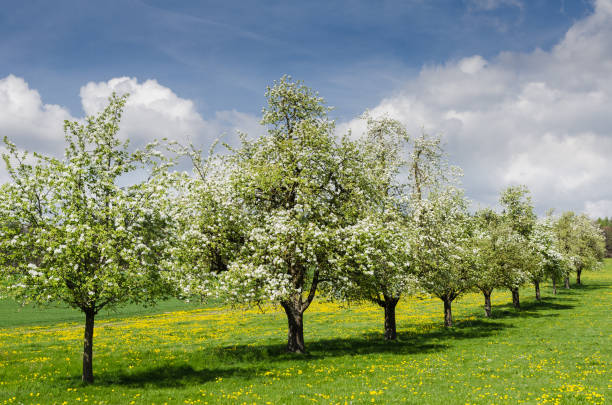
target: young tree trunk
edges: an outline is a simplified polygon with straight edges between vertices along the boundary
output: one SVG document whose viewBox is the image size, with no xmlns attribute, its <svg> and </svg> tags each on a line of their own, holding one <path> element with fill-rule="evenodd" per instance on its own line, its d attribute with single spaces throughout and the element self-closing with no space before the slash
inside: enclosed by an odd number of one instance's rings
<svg viewBox="0 0 612 405">
<path fill-rule="evenodd" d="M 452 311 L 451 307 L 452 301 L 450 298 L 446 297 L 444 299 L 443 297 L 444 307 L 444 311 L 445 327 L 452 327 Z"/>
<path fill-rule="evenodd" d="M 385 313 L 384 330 L 384 334 L 385 340 L 397 340 L 396 325 L 396 318 L 395 314 L 396 306 L 400 298 L 386 297 L 385 295 L 384 308 Z"/>
<path fill-rule="evenodd" d="M 94 323 L 95 312 L 91 308 L 84 311 L 86 316 L 84 338 L 83 364 L 82 375 L 82 381 L 85 383 L 93 383 L 94 380 L 93 375 L 93 358 L 92 358 Z"/>
<path fill-rule="evenodd" d="M 285 301 L 281 303 L 286 313 L 288 322 L 288 340 L 287 349 L 289 352 L 302 354 L 305 353 L 305 349 L 303 333 L 303 311 L 290 301 Z"/>
<path fill-rule="evenodd" d="M 488 318 L 492 317 L 491 316 L 491 295 L 492 291 L 488 290 L 490 291 L 482 291 L 484 296 L 484 306 L 485 316 Z"/>
<path fill-rule="evenodd" d="M 557 287 L 556 278 L 554 278 L 552 279 L 553 285 L 553 294 L 556 295 L 557 295 Z"/>
<path fill-rule="evenodd" d="M 536 300 L 539 301 L 541 301 L 540 286 L 539 280 L 534 282 L 535 288 Z"/>
<path fill-rule="evenodd" d="M 566 289 L 570 289 L 570 285 L 569 276 L 566 276 L 564 280 L 565 286 Z"/>
<path fill-rule="evenodd" d="M 511 289 L 512 295 L 512 300 L 514 308 L 518 310 L 520 309 L 519 288 L 513 288 Z"/>
<path fill-rule="evenodd" d="M 578 269 L 580 270 L 577 270 L 577 276 L 576 280 L 577 285 L 581 285 L 581 274 L 582 270 Z"/>
</svg>

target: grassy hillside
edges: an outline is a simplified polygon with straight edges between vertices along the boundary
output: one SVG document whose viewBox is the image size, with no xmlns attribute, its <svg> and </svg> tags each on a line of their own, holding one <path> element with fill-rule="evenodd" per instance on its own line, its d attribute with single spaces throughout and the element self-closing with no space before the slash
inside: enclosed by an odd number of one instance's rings
<svg viewBox="0 0 612 405">
<path fill-rule="evenodd" d="M 543 288 L 544 302 L 535 303 L 531 288 L 522 290 L 523 311 L 513 311 L 509 292 L 494 292 L 494 319 L 487 320 L 481 316 L 481 297 L 475 294 L 467 296 L 454 305 L 456 327 L 449 331 L 443 328 L 442 302 L 438 300 L 402 300 L 398 309 L 399 342 L 387 343 L 382 340 L 383 313 L 380 308 L 367 305 L 346 308 L 327 303 L 316 303 L 305 313 L 305 336 L 309 355 L 302 356 L 285 354 L 286 321 L 283 313 L 275 309 L 242 311 L 219 307 L 195 308 L 173 301 L 151 310 L 128 309 L 97 322 L 94 343 L 94 386 L 84 386 L 80 384 L 82 337 L 83 329 L 79 313 L 61 308 L 50 310 L 27 308 L 17 312 L 15 304 L 3 302 L 0 309 L 0 403 L 116 404 L 273 403 L 378 403 L 401 402 L 418 404 L 517 403 L 604 404 L 612 402 L 612 260 L 607 260 L 604 271 L 584 274 L 584 286 L 561 291 L 553 298 L 549 287 Z"/>
</svg>

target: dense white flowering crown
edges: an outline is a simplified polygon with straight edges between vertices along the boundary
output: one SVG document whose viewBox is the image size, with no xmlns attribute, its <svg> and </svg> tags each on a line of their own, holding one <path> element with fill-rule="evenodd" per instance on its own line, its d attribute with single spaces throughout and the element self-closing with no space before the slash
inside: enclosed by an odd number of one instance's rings
<svg viewBox="0 0 612 405">
<path fill-rule="evenodd" d="M 0 215 L 2 222 L 0 233 L 1 266 L 4 278 L 9 281 L 8 291 L 21 300 L 43 302 L 58 300 L 85 311 L 98 312 L 101 308 L 131 301 L 151 301 L 169 291 L 161 276 L 162 271 L 168 268 L 168 244 L 171 239 L 167 234 L 171 220 L 166 209 L 167 162 L 152 144 L 140 151 L 129 152 L 128 142 L 118 139 L 119 122 L 126 97 L 112 96 L 109 105 L 97 117 L 88 117 L 85 123 L 65 122 L 66 146 L 64 159 L 36 154 L 31 158 L 6 139 L 8 151 L 4 156 L 12 181 L 3 185 L 0 191 Z M 125 186 L 119 184 L 135 180 L 131 175 L 137 171 L 149 172 L 148 180 Z"/>
</svg>

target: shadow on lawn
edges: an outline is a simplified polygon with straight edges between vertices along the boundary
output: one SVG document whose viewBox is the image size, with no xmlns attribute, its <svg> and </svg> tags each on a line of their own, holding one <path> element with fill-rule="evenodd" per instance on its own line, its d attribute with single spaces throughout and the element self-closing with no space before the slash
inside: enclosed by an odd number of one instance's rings
<svg viewBox="0 0 612 405">
<path fill-rule="evenodd" d="M 287 352 L 284 344 L 252 345 L 241 345 L 216 348 L 193 353 L 190 363 L 194 365 L 203 365 L 210 364 L 213 357 L 216 364 L 224 364 L 243 365 L 241 367 L 195 369 L 192 365 L 169 365 L 141 371 L 121 372 L 117 374 L 103 374 L 97 377 L 96 385 L 120 385 L 138 387 L 150 386 L 161 387 L 179 387 L 213 381 L 217 378 L 236 377 L 253 378 L 267 370 L 270 363 L 287 362 L 306 362 L 334 357 L 388 353 L 398 355 L 433 352 L 444 350 L 456 339 L 468 339 L 484 337 L 511 326 L 491 321 L 477 320 L 458 321 L 455 327 L 448 330 L 437 325 L 430 332 L 402 332 L 398 334 L 398 340 L 390 342 L 383 340 L 382 333 L 370 333 L 352 338 L 324 339 L 306 343 L 308 354 L 300 355 Z"/>
<path fill-rule="evenodd" d="M 578 284 L 572 283 L 570 289 L 566 289 L 562 286 L 557 290 L 562 294 L 575 294 L 581 291 L 586 291 L 604 289 L 609 289 L 611 285 L 607 284 L 595 283 L 596 284 L 591 283 L 587 284 Z"/>
<path fill-rule="evenodd" d="M 577 301 L 571 298 L 563 298 L 563 303 L 559 303 L 557 299 L 552 297 L 545 297 L 540 301 L 529 301 L 521 303 L 521 310 L 516 310 L 511 303 L 500 305 L 493 305 L 492 318 L 524 318 L 531 317 L 535 318 L 548 317 L 558 317 L 559 313 L 552 313 L 548 312 L 542 313 L 539 311 L 556 311 L 574 309 L 576 306 L 568 302 Z"/>
<path fill-rule="evenodd" d="M 136 371 L 132 373 L 106 374 L 96 377 L 95 384 L 97 385 L 114 386 L 119 385 L 133 387 L 145 387 L 150 386 L 163 388 L 188 386 L 213 381 L 218 378 L 223 378 L 235 376 L 241 376 L 245 377 L 254 376 L 257 372 L 257 368 L 250 367 L 246 368 L 224 368 L 204 369 L 196 370 L 190 365 L 180 365 L 170 364 L 166 366 L 157 367 L 143 371 Z"/>
<path fill-rule="evenodd" d="M 297 355 L 286 351 L 285 345 L 261 345 L 255 346 L 243 345 L 226 347 L 217 349 L 216 357 L 230 362 L 241 361 L 308 361 L 332 357 L 389 353 L 401 355 L 432 352 L 444 350 L 449 346 L 447 339 L 467 339 L 485 337 L 510 326 L 492 321 L 478 320 L 458 321 L 453 329 L 447 329 L 437 323 L 430 325 L 431 330 L 415 332 L 399 331 L 397 341 L 384 341 L 382 331 L 366 333 L 359 336 L 344 338 L 322 339 L 306 342 L 306 347 L 309 352 L 305 355 Z"/>
</svg>

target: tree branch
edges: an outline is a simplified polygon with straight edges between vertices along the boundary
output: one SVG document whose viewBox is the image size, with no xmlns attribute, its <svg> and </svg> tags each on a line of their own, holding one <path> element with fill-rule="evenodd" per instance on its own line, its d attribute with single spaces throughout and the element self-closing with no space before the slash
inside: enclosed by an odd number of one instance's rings
<svg viewBox="0 0 612 405">
<path fill-rule="evenodd" d="M 315 296 L 319 280 L 319 270 L 320 269 L 316 268 L 313 275 L 313 278 L 308 296 L 305 301 L 302 305 L 301 311 L 304 312 L 309 306 L 313 300 Z"/>
</svg>

